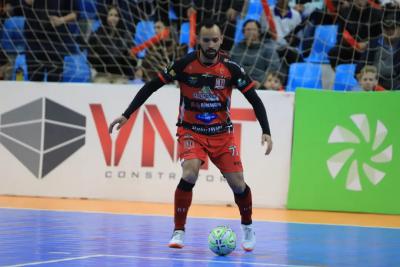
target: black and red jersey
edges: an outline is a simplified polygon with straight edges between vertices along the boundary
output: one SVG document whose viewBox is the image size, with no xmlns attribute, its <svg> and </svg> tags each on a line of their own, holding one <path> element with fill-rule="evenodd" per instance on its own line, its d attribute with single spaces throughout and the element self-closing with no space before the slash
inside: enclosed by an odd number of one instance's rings
<svg viewBox="0 0 400 267">
<path fill-rule="evenodd" d="M 232 89 L 235 87 L 243 93 L 254 88 L 254 83 L 241 66 L 236 63 L 221 55 L 215 64 L 207 66 L 200 62 L 198 52 L 192 52 L 179 60 L 169 65 L 163 72 L 159 73 L 159 77 L 165 84 L 175 80 L 179 82 L 181 94 L 179 115 L 177 126 L 181 126 L 201 134 L 215 134 L 225 132 L 230 130 L 232 126 L 230 115 L 230 110 Z"/>
</svg>

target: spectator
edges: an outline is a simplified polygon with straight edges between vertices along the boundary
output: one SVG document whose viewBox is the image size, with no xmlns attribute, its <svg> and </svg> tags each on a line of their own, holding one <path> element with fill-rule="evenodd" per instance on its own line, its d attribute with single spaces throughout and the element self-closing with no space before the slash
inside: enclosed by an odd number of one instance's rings
<svg viewBox="0 0 400 267">
<path fill-rule="evenodd" d="M 273 71 L 271 72 L 267 72 L 266 77 L 260 89 L 269 90 L 280 91 L 284 91 L 283 82 L 283 78 L 281 74 L 277 71 Z"/>
<path fill-rule="evenodd" d="M 272 42 L 266 43 L 261 42 L 261 26 L 259 22 L 255 20 L 247 20 L 243 25 L 244 40 L 233 47 L 231 54 L 232 60 L 242 65 L 246 72 L 256 83 L 256 87 L 258 89 L 264 79 L 265 73 L 272 70 L 278 70 L 280 63 L 279 57 L 274 49 L 274 45 Z"/>
<path fill-rule="evenodd" d="M 90 63 L 97 73 L 94 76 L 93 81 L 97 83 L 128 83 L 128 80 L 134 76 L 134 72 L 136 61 L 130 57 L 129 48 L 132 46 L 131 37 L 125 35 L 126 31 L 123 31 L 119 9 L 115 6 L 110 6 L 106 18 L 103 17 L 100 28 L 89 38 L 89 54 L 88 58 Z"/>
<path fill-rule="evenodd" d="M 32 81 L 44 81 L 46 71 L 47 73 L 47 81 L 62 81 L 62 77 L 64 60 L 64 56 L 70 52 L 69 44 L 74 44 L 73 38 L 70 34 L 67 24 L 77 19 L 77 6 L 74 0 L 21 0 L 23 7 L 23 11 L 25 18 L 25 36 L 27 47 L 26 54 L 26 58 L 28 70 L 28 78 Z"/>
<path fill-rule="evenodd" d="M 332 0 L 331 2 L 334 9 L 331 10 L 325 6 L 324 8 L 318 8 L 312 11 L 310 15 L 305 18 L 302 23 L 297 30 L 303 30 L 303 36 L 302 40 L 301 45 L 303 56 L 305 58 L 309 56 L 313 43 L 315 30 L 317 25 L 332 25 L 337 23 L 337 12 L 346 7 L 350 6 L 349 0 Z"/>
<path fill-rule="evenodd" d="M 142 66 L 144 70 L 144 76 L 146 82 L 152 79 L 157 77 L 157 74 L 170 64 L 173 61 L 180 58 L 187 53 L 187 45 L 178 45 L 174 38 L 171 32 L 168 38 L 164 39 L 157 43 L 149 47 L 146 52 L 145 58 L 143 59 Z M 157 21 L 155 24 L 155 33 L 159 34 L 166 29 L 165 24 L 161 21 Z"/>
<path fill-rule="evenodd" d="M 359 84 L 353 88 L 352 87 L 352 91 L 383 91 L 386 90 L 382 87 L 378 85 L 378 74 L 377 69 L 375 66 L 367 65 L 363 67 L 363 68 L 357 76 Z"/>
<path fill-rule="evenodd" d="M 281 69 L 283 73 L 286 73 L 291 63 L 302 61 L 301 54 L 298 52 L 296 47 L 298 46 L 300 40 L 296 35 L 296 27 L 300 25 L 301 21 L 301 16 L 299 12 L 294 9 L 289 7 L 289 0 L 278 0 L 276 4 L 272 9 L 273 19 L 275 23 L 277 34 L 276 32 L 277 52 L 282 61 L 283 65 Z M 261 19 L 263 28 L 265 27 L 270 35 L 273 36 L 274 34 L 269 31 L 269 26 L 265 23 L 266 21 L 265 15 L 264 13 Z"/>
<path fill-rule="evenodd" d="M 193 7 L 188 10 L 188 16 L 195 11 L 197 12 L 196 21 L 197 21 L 197 25 L 201 25 L 201 22 L 210 19 L 216 21 L 221 27 L 224 38 L 222 43 L 221 50 L 228 52 L 230 51 L 234 43 L 234 39 L 236 26 L 236 21 L 238 16 L 242 11 L 244 4 L 244 0 L 193 0 Z"/>
<path fill-rule="evenodd" d="M 349 64 L 364 61 L 370 50 L 375 48 L 377 45 L 377 38 L 381 33 L 380 21 L 381 21 L 382 14 L 380 10 L 373 8 L 368 4 L 368 0 L 354 0 L 349 6 L 340 9 L 337 17 L 339 26 L 337 42 L 336 46 L 329 51 L 329 57 L 330 63 L 333 69 L 339 64 Z M 346 38 L 346 33 L 349 33 L 350 38 Z"/>
<path fill-rule="evenodd" d="M 378 70 L 379 78 L 379 84 L 387 90 L 400 90 L 400 65 L 399 61 L 400 55 L 400 15 L 398 9 L 397 12 L 391 4 L 390 6 L 385 6 L 386 10 L 382 25 L 383 31 L 383 35 L 378 39 L 379 46 L 368 54 L 368 64 L 376 66 Z M 361 68 L 363 64 L 359 64 L 357 68 Z"/>
</svg>

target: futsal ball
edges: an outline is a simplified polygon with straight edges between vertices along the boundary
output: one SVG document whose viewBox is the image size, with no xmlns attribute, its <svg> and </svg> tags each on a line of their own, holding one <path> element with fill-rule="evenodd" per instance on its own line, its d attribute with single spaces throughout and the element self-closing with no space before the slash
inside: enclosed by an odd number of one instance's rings
<svg viewBox="0 0 400 267">
<path fill-rule="evenodd" d="M 226 226 L 218 226 L 211 231 L 208 238 L 208 242 L 210 250 L 214 252 L 214 253 L 218 255 L 223 256 L 230 254 L 236 247 L 236 235 L 235 233 L 230 227 Z"/>
</svg>

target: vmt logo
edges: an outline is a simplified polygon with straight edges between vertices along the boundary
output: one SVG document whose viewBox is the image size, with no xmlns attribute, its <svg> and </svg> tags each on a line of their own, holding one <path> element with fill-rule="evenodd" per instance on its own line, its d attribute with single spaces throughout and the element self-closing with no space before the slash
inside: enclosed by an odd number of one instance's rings
<svg viewBox="0 0 400 267">
<path fill-rule="evenodd" d="M 156 131 L 158 133 L 170 157 L 172 162 L 176 161 L 177 154 L 175 150 L 175 140 L 174 135 L 170 132 L 166 123 L 161 113 L 156 105 L 149 104 L 140 109 L 143 110 L 143 134 L 141 167 L 154 167 Z M 101 104 L 90 104 L 90 106 L 98 134 L 102 148 L 105 160 L 107 166 L 118 166 L 124 151 L 130 135 L 138 115 L 138 111 L 132 114 L 128 122 L 119 132 L 114 144 L 108 131 L 108 125 Z M 252 109 L 238 108 L 231 109 L 231 119 L 236 122 L 241 121 L 256 121 L 255 115 Z M 235 135 L 235 139 L 237 143 L 237 151 L 240 151 L 241 135 L 241 123 L 234 123 Z M 208 161 L 202 166 L 203 170 L 208 168 Z M 114 158 L 111 157 L 114 150 Z"/>
<path fill-rule="evenodd" d="M 38 178 L 42 178 L 55 168 L 81 147 L 85 144 L 85 135 L 86 117 L 47 98 L 41 98 L 13 110 L 7 112 L 1 115 L 0 126 L 0 143 L 7 149 L 27 168 Z"/>
<path fill-rule="evenodd" d="M 392 143 L 385 148 L 383 144 L 387 136 L 388 132 L 384 124 L 379 119 L 376 123 L 376 130 L 372 139 L 370 136 L 370 126 L 368 118 L 365 114 L 356 114 L 349 116 L 358 130 L 357 134 L 341 126 L 337 125 L 332 131 L 329 137 L 328 144 L 338 143 L 347 144 L 348 148 L 345 148 L 327 160 L 327 167 L 334 180 L 348 161 L 350 166 L 347 172 L 346 188 L 349 190 L 358 191 L 363 190 L 360 181 L 359 165 L 372 185 L 376 185 L 385 177 L 386 173 L 382 171 L 383 163 L 389 163 L 392 159 L 393 147 Z"/>
</svg>

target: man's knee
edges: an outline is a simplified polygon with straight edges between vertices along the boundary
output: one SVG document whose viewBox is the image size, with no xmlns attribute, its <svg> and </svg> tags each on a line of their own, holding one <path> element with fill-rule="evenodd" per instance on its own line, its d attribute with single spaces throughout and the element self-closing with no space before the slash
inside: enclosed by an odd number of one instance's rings
<svg viewBox="0 0 400 267">
<path fill-rule="evenodd" d="M 185 161 L 183 165 L 183 171 L 182 178 L 186 181 L 190 183 L 195 184 L 197 180 L 199 172 L 200 167 L 201 165 L 201 161 L 199 160 L 187 160 L 189 161 Z"/>
</svg>

